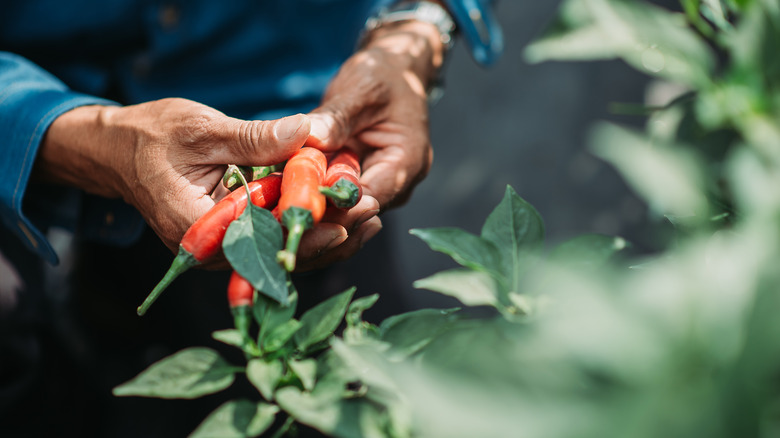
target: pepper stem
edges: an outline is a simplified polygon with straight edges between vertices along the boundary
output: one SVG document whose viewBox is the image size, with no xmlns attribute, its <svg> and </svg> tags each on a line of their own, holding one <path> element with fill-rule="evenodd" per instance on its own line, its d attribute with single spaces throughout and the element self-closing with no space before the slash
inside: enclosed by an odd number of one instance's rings
<svg viewBox="0 0 780 438">
<path fill-rule="evenodd" d="M 354 183 L 344 178 L 341 178 L 330 187 L 324 186 L 319 187 L 319 191 L 330 199 L 335 206 L 339 208 L 350 208 L 356 205 L 359 200 L 360 190 Z"/>
<path fill-rule="evenodd" d="M 249 331 L 251 320 L 251 306 L 245 305 L 241 305 L 232 308 L 231 310 L 234 320 L 234 325 L 237 331 L 238 331 L 242 334 L 245 344 L 249 339 Z"/>
<path fill-rule="evenodd" d="M 237 173 L 243 174 L 245 178 L 250 178 L 254 179 L 254 175 L 255 171 L 253 167 L 245 166 L 233 166 L 229 165 L 223 177 L 222 181 L 224 186 L 231 191 L 236 190 L 241 183 L 241 180 Z"/>
<path fill-rule="evenodd" d="M 298 207 L 290 207 L 282 214 L 282 222 L 288 230 L 288 235 L 285 249 L 277 252 L 277 260 L 289 273 L 294 270 L 296 263 L 296 256 L 300 241 L 304 232 L 313 226 L 313 218 L 311 212 L 306 209 Z"/>
<path fill-rule="evenodd" d="M 155 287 L 145 300 L 137 309 L 137 315 L 142 316 L 146 313 L 148 309 L 157 299 L 166 288 L 181 274 L 199 263 L 191 253 L 180 246 L 179 250 L 170 267 L 161 280 Z"/>
</svg>

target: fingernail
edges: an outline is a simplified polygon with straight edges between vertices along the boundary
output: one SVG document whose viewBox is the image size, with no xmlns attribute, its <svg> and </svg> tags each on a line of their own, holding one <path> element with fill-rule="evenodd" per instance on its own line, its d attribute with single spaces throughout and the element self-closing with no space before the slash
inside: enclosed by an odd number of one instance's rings
<svg viewBox="0 0 780 438">
<path fill-rule="evenodd" d="M 372 222 L 368 222 L 363 226 L 366 228 L 360 238 L 360 244 L 361 248 L 382 229 L 382 223 L 378 220 Z"/>
<path fill-rule="evenodd" d="M 277 122 L 274 127 L 274 133 L 277 139 L 282 140 L 289 140 L 294 138 L 304 125 L 307 120 L 307 117 L 301 114 L 285 117 Z"/>
<path fill-rule="evenodd" d="M 322 143 L 326 142 L 329 136 L 329 130 L 327 122 L 321 118 L 313 118 L 312 120 L 310 136 L 311 136 L 317 139 Z"/>
</svg>

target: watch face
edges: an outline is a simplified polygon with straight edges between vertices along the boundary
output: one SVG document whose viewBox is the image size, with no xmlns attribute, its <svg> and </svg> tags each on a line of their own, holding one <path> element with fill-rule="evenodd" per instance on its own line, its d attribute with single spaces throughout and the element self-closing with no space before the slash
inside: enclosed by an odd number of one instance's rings
<svg viewBox="0 0 780 438">
<path fill-rule="evenodd" d="M 454 30 L 455 24 L 447 10 L 439 4 L 428 1 L 419 1 L 415 2 L 405 2 L 391 6 L 380 11 L 377 16 L 370 20 L 373 29 L 383 24 L 411 20 L 416 20 L 430 23 L 436 26 L 445 38 L 441 38 L 446 45 L 451 39 L 450 35 Z"/>
</svg>

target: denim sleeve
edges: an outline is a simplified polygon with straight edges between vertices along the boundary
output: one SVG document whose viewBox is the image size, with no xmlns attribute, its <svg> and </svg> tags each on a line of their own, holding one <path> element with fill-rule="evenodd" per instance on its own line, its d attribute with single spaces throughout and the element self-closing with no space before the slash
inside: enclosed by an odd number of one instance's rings
<svg viewBox="0 0 780 438">
<path fill-rule="evenodd" d="M 42 233 L 22 212 L 22 205 L 31 171 L 39 146 L 48 127 L 58 116 L 75 107 L 95 104 L 116 105 L 111 101 L 74 92 L 58 79 L 26 59 L 12 53 L 0 52 L 0 148 L 3 157 L 0 161 L 0 217 L 4 226 L 21 239 L 28 248 L 52 264 L 58 263 L 58 257 Z"/>
</svg>

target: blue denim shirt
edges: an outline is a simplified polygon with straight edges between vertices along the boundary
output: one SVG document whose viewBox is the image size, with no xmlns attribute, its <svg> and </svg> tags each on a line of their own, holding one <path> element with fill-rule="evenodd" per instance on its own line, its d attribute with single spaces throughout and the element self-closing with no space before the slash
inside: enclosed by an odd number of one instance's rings
<svg viewBox="0 0 780 438">
<path fill-rule="evenodd" d="M 57 255 L 45 238 L 45 230 L 52 225 L 78 230 L 83 236 L 120 245 L 133 243 L 145 226 L 138 212 L 119 200 L 108 200 L 87 195 L 73 189 L 29 183 L 30 174 L 41 139 L 54 119 L 70 109 L 88 104 L 127 105 L 168 97 L 188 98 L 213 107 L 233 117 L 249 119 L 270 119 L 315 108 L 325 87 L 345 59 L 352 54 L 367 16 L 388 0 L 75 0 L 64 2 L 53 0 L 10 0 L 4 3 L 0 21 L 0 212 L 3 233 L 14 233 L 32 250 L 51 263 L 57 263 Z M 490 64 L 500 50 L 500 35 L 484 0 L 446 0 L 477 62 Z"/>
</svg>

